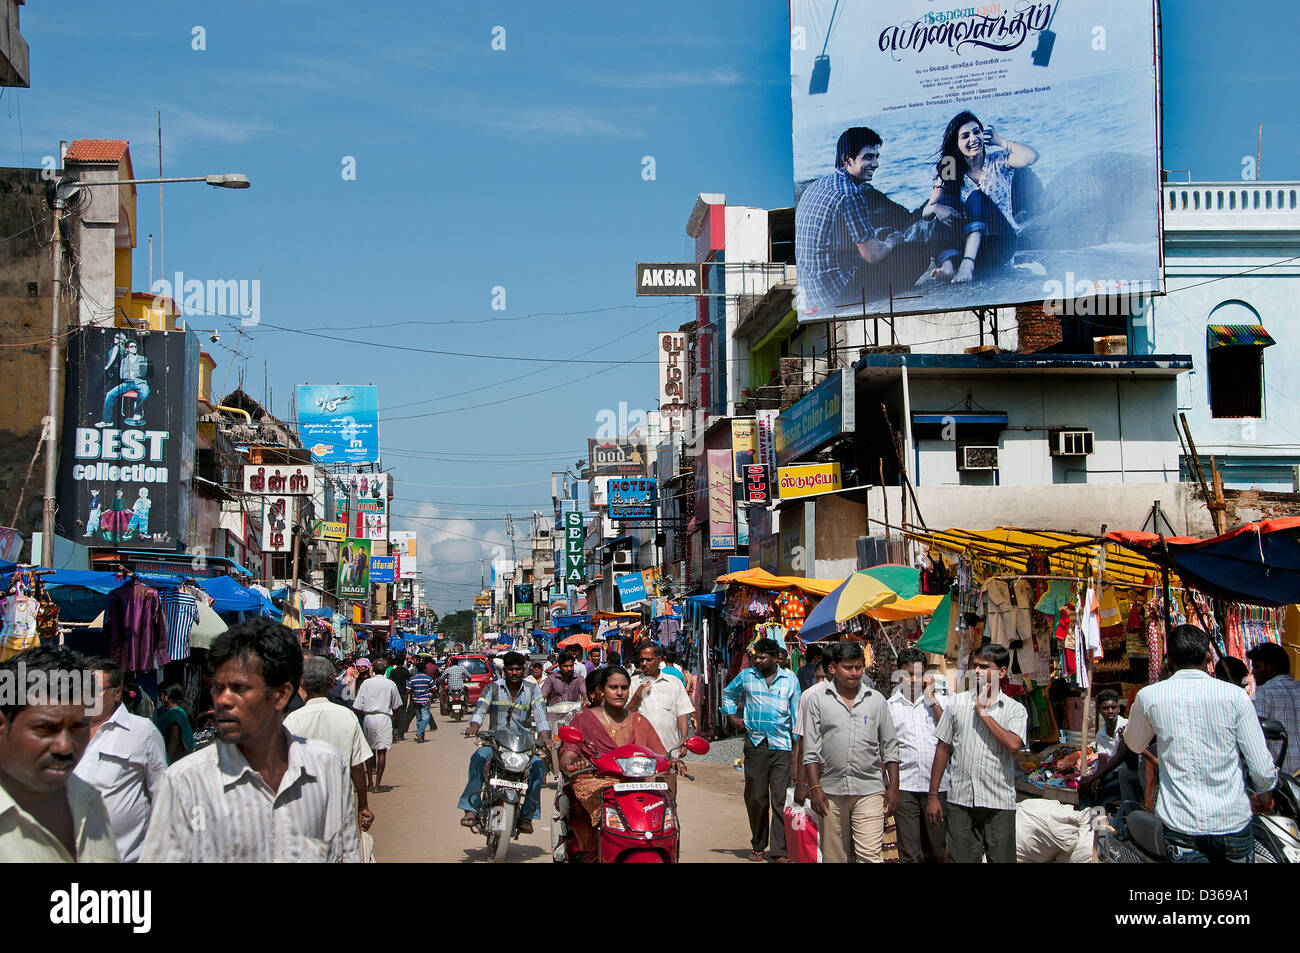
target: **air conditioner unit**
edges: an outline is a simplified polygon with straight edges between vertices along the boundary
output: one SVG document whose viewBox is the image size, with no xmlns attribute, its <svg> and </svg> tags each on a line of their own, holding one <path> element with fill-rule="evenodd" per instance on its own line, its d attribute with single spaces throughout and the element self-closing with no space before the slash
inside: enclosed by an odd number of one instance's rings
<svg viewBox="0 0 1300 953">
<path fill-rule="evenodd" d="M 1094 451 L 1094 431 L 1072 430 L 1070 431 L 1059 431 L 1051 433 L 1051 456 L 1082 456 L 1091 455 Z"/>
<path fill-rule="evenodd" d="M 999 448 L 995 446 L 963 446 L 961 450 L 960 465 L 958 469 L 972 471 L 990 471 L 998 469 L 998 454 Z"/>
<path fill-rule="evenodd" d="M 613 554 L 613 565 L 616 567 L 632 567 L 634 563 L 634 554 L 629 550 L 616 550 Z"/>
</svg>

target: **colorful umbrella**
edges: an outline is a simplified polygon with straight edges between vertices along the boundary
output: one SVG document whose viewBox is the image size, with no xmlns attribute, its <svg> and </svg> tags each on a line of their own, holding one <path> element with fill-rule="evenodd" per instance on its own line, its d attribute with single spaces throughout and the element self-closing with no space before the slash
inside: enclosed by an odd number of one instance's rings
<svg viewBox="0 0 1300 953">
<path fill-rule="evenodd" d="M 823 599 L 810 613 L 799 633 L 801 640 L 805 642 L 817 641 L 839 630 L 843 622 L 867 611 L 892 609 L 898 604 L 922 597 L 919 588 L 919 571 L 913 567 L 885 564 L 856 572 Z"/>
</svg>

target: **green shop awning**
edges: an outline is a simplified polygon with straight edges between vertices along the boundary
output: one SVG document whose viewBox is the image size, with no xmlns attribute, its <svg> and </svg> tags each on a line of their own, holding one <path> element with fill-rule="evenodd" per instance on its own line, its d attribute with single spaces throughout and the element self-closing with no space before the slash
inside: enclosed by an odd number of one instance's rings
<svg viewBox="0 0 1300 953">
<path fill-rule="evenodd" d="M 1262 325 L 1208 325 L 1207 330 L 1207 348 L 1212 349 L 1216 347 L 1241 346 L 1268 347 L 1276 343 Z"/>
</svg>

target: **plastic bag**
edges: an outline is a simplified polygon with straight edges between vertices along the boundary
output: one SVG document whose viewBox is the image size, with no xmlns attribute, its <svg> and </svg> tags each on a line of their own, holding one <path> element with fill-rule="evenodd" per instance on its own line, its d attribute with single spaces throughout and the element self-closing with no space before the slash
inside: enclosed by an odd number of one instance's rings
<svg viewBox="0 0 1300 953">
<path fill-rule="evenodd" d="M 794 802 L 794 788 L 788 788 L 787 799 L 783 812 L 787 851 L 791 861 L 799 863 L 822 863 L 819 828 L 821 818 L 812 808 L 810 802 L 800 806 Z"/>
</svg>

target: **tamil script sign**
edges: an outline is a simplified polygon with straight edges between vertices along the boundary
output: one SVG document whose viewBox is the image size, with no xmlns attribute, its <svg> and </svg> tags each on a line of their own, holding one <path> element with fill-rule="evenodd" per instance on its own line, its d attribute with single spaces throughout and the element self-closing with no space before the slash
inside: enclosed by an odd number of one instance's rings
<svg viewBox="0 0 1300 953">
<path fill-rule="evenodd" d="M 293 501 L 287 497 L 266 497 L 263 501 L 263 524 L 261 546 L 262 552 L 289 552 L 292 535 L 291 531 L 292 509 Z"/>
<path fill-rule="evenodd" d="M 700 295 L 703 291 L 701 283 L 701 267 L 695 263 L 637 263 L 636 268 L 637 296 L 685 296 Z"/>
<path fill-rule="evenodd" d="M 391 555 L 377 556 L 371 555 L 370 560 L 370 580 L 371 584 L 388 583 L 394 583 L 396 579 L 396 556 Z"/>
<path fill-rule="evenodd" d="M 1151 0 L 1016 0 L 941 5 L 934 0 L 888 1 L 790 0 L 790 30 L 807 42 L 790 44 L 798 309 L 800 321 L 827 321 L 839 316 L 888 313 L 900 305 L 910 312 L 943 312 L 1078 297 L 1076 279 L 1092 295 L 1150 294 L 1161 290 L 1159 119 L 1155 8 Z"/>
<path fill-rule="evenodd" d="M 831 463 L 783 467 L 778 470 L 777 485 L 779 498 L 785 500 L 836 492 L 843 489 L 840 463 Z"/>
<path fill-rule="evenodd" d="M 668 432 L 679 432 L 685 429 L 685 417 L 689 412 L 685 366 L 686 335 L 678 331 L 663 331 L 657 333 L 659 360 L 659 408 L 662 430 Z"/>
<path fill-rule="evenodd" d="M 774 432 L 774 442 L 778 465 L 784 465 L 818 448 L 841 435 L 855 432 L 855 380 L 853 369 L 842 369 L 836 371 L 821 384 L 777 417 Z"/>
<path fill-rule="evenodd" d="M 366 464 L 379 462 L 378 411 L 377 387 L 370 385 L 298 385 L 296 393 L 297 417 L 300 439 L 312 454 L 313 460 L 322 463 Z"/>
<path fill-rule="evenodd" d="M 243 466 L 243 488 L 246 493 L 265 495 L 294 495 L 315 496 L 316 490 L 315 469 L 310 466 L 280 466 L 256 464 Z"/>
<path fill-rule="evenodd" d="M 618 519 L 650 518 L 654 516 L 657 494 L 657 480 L 646 478 L 609 479 L 607 501 L 609 519 Z"/>
</svg>

